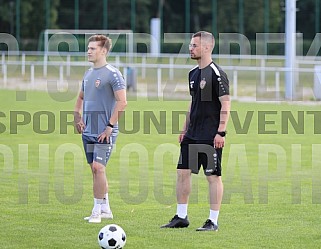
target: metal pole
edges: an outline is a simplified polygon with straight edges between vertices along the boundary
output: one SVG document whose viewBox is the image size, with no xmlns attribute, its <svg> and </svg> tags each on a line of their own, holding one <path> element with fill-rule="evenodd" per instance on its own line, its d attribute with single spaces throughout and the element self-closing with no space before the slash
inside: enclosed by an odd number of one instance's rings
<svg viewBox="0 0 321 249">
<path fill-rule="evenodd" d="M 264 40 L 265 42 L 263 43 L 267 44 L 269 29 L 269 10 L 270 12 L 269 4 L 269 0 L 264 0 Z M 264 49 L 264 54 L 267 55 L 267 47 L 265 44 Z"/>
<path fill-rule="evenodd" d="M 190 0 L 185 0 L 185 32 L 186 34 L 190 32 Z"/>
<path fill-rule="evenodd" d="M 315 0 L 315 34 L 317 35 L 320 31 L 320 6 L 321 8 L 320 4 L 320 0 Z M 319 42 L 317 42 L 314 47 L 316 55 L 318 54 L 319 47 L 319 45 L 320 47 Z"/>
<path fill-rule="evenodd" d="M 48 52 L 49 48 L 48 47 L 48 43 L 49 37 L 48 30 L 45 30 L 44 35 L 44 56 L 43 71 L 43 75 L 44 77 L 47 76 L 47 72 L 48 56 Z"/>
<path fill-rule="evenodd" d="M 20 0 L 16 0 L 16 38 L 18 42 L 19 45 L 20 42 Z"/>
<path fill-rule="evenodd" d="M 217 12 L 218 14 L 217 9 L 217 0 L 212 0 L 212 32 L 215 38 L 217 38 Z"/>
<path fill-rule="evenodd" d="M 14 15 L 13 13 L 14 3 L 15 2 L 11 1 L 9 2 L 10 12 L 9 10 L 10 21 L 10 34 L 12 34 L 13 36 L 14 28 Z"/>
<path fill-rule="evenodd" d="M 265 33 L 269 33 L 269 14 L 270 10 L 269 5 L 269 0 L 265 0 L 264 3 L 264 31 Z"/>
<path fill-rule="evenodd" d="M 239 41 L 240 47 L 243 47 L 243 39 L 241 39 L 241 35 L 244 35 L 244 0 L 239 0 L 239 13 L 238 18 L 239 28 L 239 32 L 240 36 Z"/>
<path fill-rule="evenodd" d="M 108 0 L 103 0 L 103 29 L 105 29 L 105 31 L 108 27 Z"/>
<path fill-rule="evenodd" d="M 133 32 L 133 33 L 135 32 L 136 20 L 136 2 L 135 0 L 131 0 L 131 29 Z"/>
<path fill-rule="evenodd" d="M 158 12 L 158 16 L 160 20 L 160 51 L 158 52 L 162 53 L 163 49 L 162 50 L 163 40 L 163 9 L 164 1 L 166 0 L 159 0 Z"/>
<path fill-rule="evenodd" d="M 315 33 L 319 33 L 320 31 L 320 0 L 315 0 Z"/>
<path fill-rule="evenodd" d="M 212 33 L 215 39 L 217 40 L 218 38 L 217 21 L 218 17 L 217 4 L 217 0 L 212 0 Z M 218 47 L 217 44 L 214 48 L 214 53 L 218 54 Z"/>
<path fill-rule="evenodd" d="M 30 82 L 33 90 L 34 88 L 35 90 L 35 83 L 34 70 L 35 72 L 34 67 L 35 67 L 33 63 L 32 63 L 30 67 L 30 72 L 31 70 L 30 75 Z"/>
<path fill-rule="evenodd" d="M 7 64 L 2 64 L 3 72 L 3 76 L 4 88 L 8 87 L 7 86 Z"/>
<path fill-rule="evenodd" d="M 75 7 L 74 11 L 75 15 L 74 13 L 75 30 L 78 30 L 79 28 L 79 0 L 75 0 L 75 4 L 74 9 Z"/>
<path fill-rule="evenodd" d="M 25 56 L 26 58 L 25 53 L 22 53 L 21 60 L 21 73 L 24 77 L 25 73 L 25 66 L 26 68 L 25 60 Z"/>
<path fill-rule="evenodd" d="M 296 50 L 296 0 L 286 0 L 286 18 L 285 23 L 286 27 L 285 32 L 286 30 L 285 55 L 285 64 L 286 68 L 285 77 L 285 99 L 293 100 L 295 96 L 295 79 L 293 70 L 295 69 Z"/>
<path fill-rule="evenodd" d="M 244 0 L 239 0 L 239 17 L 238 15 L 239 19 L 239 33 L 244 35 Z"/>
<path fill-rule="evenodd" d="M 188 43 L 190 39 L 190 37 L 189 33 L 191 32 L 190 27 L 190 0 L 185 0 L 185 42 Z"/>
<path fill-rule="evenodd" d="M 46 18 L 46 29 L 49 29 L 50 27 L 50 0 L 46 0 L 45 8 Z"/>
</svg>

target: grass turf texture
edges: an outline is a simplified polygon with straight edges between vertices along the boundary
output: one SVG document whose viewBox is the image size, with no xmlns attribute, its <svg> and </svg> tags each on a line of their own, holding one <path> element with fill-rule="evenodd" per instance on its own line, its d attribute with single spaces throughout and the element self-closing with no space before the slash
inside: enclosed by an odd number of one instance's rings
<svg viewBox="0 0 321 249">
<path fill-rule="evenodd" d="M 286 103 L 277 104 L 251 103 L 233 103 L 234 118 L 230 120 L 226 146 L 223 157 L 223 180 L 225 184 L 225 194 L 219 220 L 220 231 L 216 233 L 194 231 L 208 218 L 207 186 L 203 173 L 193 177 L 193 187 L 189 210 L 190 227 L 186 229 L 159 229 L 160 225 L 165 224 L 175 213 L 175 170 L 178 154 L 176 127 L 181 127 L 184 118 L 179 117 L 178 121 L 172 121 L 173 111 L 186 111 L 188 102 L 184 101 L 150 101 L 143 99 L 129 101 L 124 117 L 127 134 L 120 133 L 117 142 L 117 146 L 107 167 L 110 190 L 110 201 L 115 220 L 105 220 L 100 224 L 87 224 L 82 218 L 89 214 L 92 207 L 92 183 L 91 174 L 84 157 L 80 135 L 74 134 L 73 128 L 69 126 L 66 134 L 61 134 L 60 125 L 60 112 L 73 110 L 75 98 L 65 102 L 54 101 L 47 93 L 37 92 L 26 92 L 26 101 L 17 101 L 16 91 L 1 90 L 0 143 L 0 209 L 1 221 L 0 226 L 1 248 L 98 248 L 97 235 L 99 231 L 105 224 L 115 223 L 123 227 L 127 235 L 126 248 L 230 248 L 320 248 L 321 241 L 320 228 L 320 168 L 321 162 L 320 151 L 312 148 L 320 148 L 320 134 L 316 134 L 313 115 L 307 115 L 307 111 L 319 111 L 321 106 L 290 105 Z M 289 111 L 296 120 L 302 111 L 304 115 L 303 135 L 289 125 L 289 131 L 282 135 L 282 111 Z M 14 123 L 12 110 L 30 113 L 31 120 L 29 124 L 17 126 L 17 134 L 10 134 L 10 125 Z M 37 115 L 41 110 L 55 114 L 55 130 L 49 134 L 37 134 L 36 129 L 45 131 L 48 127 L 45 114 L 41 116 L 41 126 L 37 128 Z M 149 125 L 144 114 L 152 112 L 159 121 L 162 110 L 166 113 L 166 129 L 156 129 L 154 124 Z M 266 131 L 276 131 L 278 134 L 262 134 L 262 122 L 259 117 L 261 111 L 273 111 L 265 118 L 276 123 L 263 125 Z M 243 135 L 237 123 L 237 119 L 246 131 L 244 124 L 249 124 L 249 130 Z M 246 114 L 253 110 L 253 118 L 246 120 Z M 137 123 L 139 128 L 139 132 L 129 132 Z M 268 155 L 268 160 L 264 156 L 266 150 L 275 152 Z M 140 122 L 134 116 L 133 111 L 139 113 Z M 21 114 L 17 120 L 22 122 Z M 68 115 L 68 122 L 73 119 Z M 301 159 L 294 158 L 301 154 Z M 302 182 L 296 182 L 303 177 Z"/>
</svg>

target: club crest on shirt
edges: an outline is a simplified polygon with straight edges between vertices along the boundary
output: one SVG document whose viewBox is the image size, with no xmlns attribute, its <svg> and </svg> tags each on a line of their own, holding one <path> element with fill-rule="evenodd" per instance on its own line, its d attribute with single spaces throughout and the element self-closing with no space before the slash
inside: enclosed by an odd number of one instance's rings
<svg viewBox="0 0 321 249">
<path fill-rule="evenodd" d="M 101 80 L 99 79 L 100 78 L 96 79 L 95 84 L 96 88 L 98 88 L 99 84 L 100 86 Z"/>
<path fill-rule="evenodd" d="M 205 78 L 203 78 L 200 82 L 200 88 L 203 89 L 204 89 L 204 88 L 206 84 Z"/>
</svg>

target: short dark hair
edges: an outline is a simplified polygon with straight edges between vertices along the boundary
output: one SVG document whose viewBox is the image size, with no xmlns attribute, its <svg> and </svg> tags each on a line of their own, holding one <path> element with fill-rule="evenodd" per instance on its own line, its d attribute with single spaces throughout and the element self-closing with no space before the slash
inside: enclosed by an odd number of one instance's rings
<svg viewBox="0 0 321 249">
<path fill-rule="evenodd" d="M 106 51 L 110 51 L 110 50 L 112 46 L 112 40 L 108 37 L 104 35 L 98 34 L 92 36 L 88 39 L 88 43 L 91 42 L 99 42 L 99 46 L 104 47 L 108 50 Z"/>
<path fill-rule="evenodd" d="M 212 34 L 212 33 L 205 31 L 199 31 L 195 33 L 194 33 L 192 37 L 194 38 L 195 37 L 205 38 L 208 39 L 212 39 L 214 43 L 214 39 L 215 40 L 213 35 Z"/>
</svg>

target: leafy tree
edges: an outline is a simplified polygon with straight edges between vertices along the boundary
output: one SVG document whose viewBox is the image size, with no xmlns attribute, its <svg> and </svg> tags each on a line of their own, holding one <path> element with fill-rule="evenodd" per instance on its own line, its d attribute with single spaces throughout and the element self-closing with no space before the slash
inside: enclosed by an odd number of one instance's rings
<svg viewBox="0 0 321 249">
<path fill-rule="evenodd" d="M 297 20 L 296 24 L 297 28 L 297 32 L 299 32 L 303 33 L 304 37 L 309 37 L 310 39 L 314 38 L 315 34 L 315 17 L 316 19 L 315 10 L 315 0 L 299 0 L 301 1 L 297 1 L 297 10 L 298 8 L 297 15 Z"/>
<path fill-rule="evenodd" d="M 164 33 L 181 33 L 185 32 L 185 6 L 186 0 L 178 0 L 172 1 L 168 0 L 107 0 L 107 24 L 103 23 L 104 14 L 103 11 L 103 0 L 79 0 L 79 29 L 102 29 L 107 26 L 108 29 L 132 29 L 131 8 L 131 3 L 134 1 L 136 13 L 134 26 L 135 32 L 146 33 L 150 33 L 150 22 L 151 18 L 159 16 L 159 7 L 162 3 L 162 25 Z M 24 42 L 28 39 L 38 40 L 41 33 L 46 28 L 46 2 L 50 1 L 50 23 L 49 28 L 75 29 L 75 0 L 62 1 L 58 0 L 20 0 L 21 5 L 20 12 L 20 16 L 21 38 Z M 239 19 L 239 0 L 216 0 L 217 4 L 216 16 L 217 30 L 218 33 L 238 33 L 240 28 Z M 244 4 L 243 9 L 244 34 L 247 38 L 255 40 L 256 33 L 261 33 L 265 31 L 264 14 L 264 4 L 266 0 L 259 0 L 255 1 L 243 0 Z M 194 32 L 198 30 L 204 30 L 213 31 L 212 23 L 213 23 L 212 0 L 190 0 L 190 32 Z M 303 33 L 305 39 L 313 39 L 315 35 L 315 7 L 316 0 L 298 0 L 297 5 L 299 10 L 297 13 L 297 31 Z M 0 32 L 12 33 L 14 36 L 16 31 L 16 10 L 15 5 L 17 0 L 0 0 Z M 268 0 L 269 6 L 269 24 L 268 29 L 270 33 L 280 32 L 284 32 L 285 23 L 284 16 L 284 0 Z"/>
<path fill-rule="evenodd" d="M 153 5 L 152 1 L 148 0 L 136 0 L 136 14 L 137 12 L 136 19 L 136 28 L 135 32 L 146 33 L 151 33 L 149 32 L 150 28 L 150 22 L 151 18 L 157 17 L 153 10 L 152 12 L 151 10 L 153 6 Z"/>
<path fill-rule="evenodd" d="M 9 32 L 13 29 L 14 8 L 13 1 L 10 6 L 10 2 L 2 0 L 0 0 L 0 30 L 3 32 L 5 30 Z"/>
<path fill-rule="evenodd" d="M 37 41 L 42 31 L 46 28 L 46 21 L 45 0 L 20 0 L 20 33 L 21 41 L 20 48 L 24 49 L 27 43 L 31 45 L 30 49 L 37 50 Z M 12 35 L 16 35 L 16 30 L 17 26 L 16 19 L 16 0 L 12 0 L 8 1 L 0 0 L 0 32 L 12 33 Z M 50 0 L 50 24 L 49 28 L 57 28 L 57 18 L 58 8 L 60 0 Z"/>
<path fill-rule="evenodd" d="M 22 37 L 25 37 L 37 39 L 42 31 L 47 28 L 53 29 L 58 27 L 57 23 L 58 11 L 59 4 L 60 0 L 21 0 L 21 4 L 24 4 L 21 7 L 21 33 Z M 48 27 L 46 27 L 46 1 L 50 1 L 50 22 Z"/>
<path fill-rule="evenodd" d="M 127 0 L 107 1 L 107 24 L 103 24 L 104 9 L 103 8 L 103 1 L 91 0 L 79 0 L 79 29 L 103 29 L 105 25 L 109 29 L 131 29 L 131 1 Z M 135 0 L 136 15 L 135 22 L 135 32 L 145 32 L 149 30 L 149 21 L 151 17 L 151 13 L 150 9 L 152 4 L 150 0 Z M 61 9 L 58 22 L 60 28 L 67 29 L 71 29 L 75 27 L 74 17 L 75 13 L 75 1 L 64 1 L 60 3 Z"/>
</svg>

